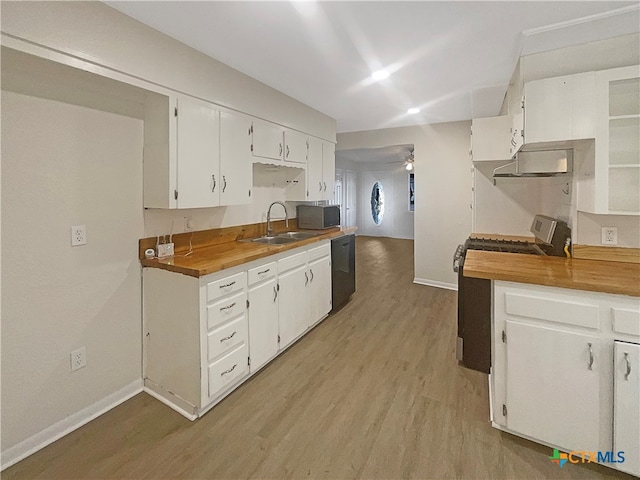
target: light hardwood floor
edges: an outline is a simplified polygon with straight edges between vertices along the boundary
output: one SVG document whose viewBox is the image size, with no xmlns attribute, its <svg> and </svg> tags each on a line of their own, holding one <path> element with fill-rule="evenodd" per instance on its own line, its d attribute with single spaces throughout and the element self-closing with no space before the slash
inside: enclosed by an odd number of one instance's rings
<svg viewBox="0 0 640 480">
<path fill-rule="evenodd" d="M 49 479 L 143 479 L 246 479 L 321 479 L 408 479 L 464 478 L 471 479 L 571 479 L 634 478 L 601 466 L 566 465 L 561 469 L 549 462 L 550 449 L 492 429 L 489 423 L 487 376 L 459 367 L 455 359 L 456 292 L 413 284 L 413 241 L 358 236 L 357 243 L 357 291 L 346 306 L 334 314 L 198 421 L 190 422 L 146 394 L 139 395 L 2 473 L 2 479 L 44 478 Z"/>
</svg>

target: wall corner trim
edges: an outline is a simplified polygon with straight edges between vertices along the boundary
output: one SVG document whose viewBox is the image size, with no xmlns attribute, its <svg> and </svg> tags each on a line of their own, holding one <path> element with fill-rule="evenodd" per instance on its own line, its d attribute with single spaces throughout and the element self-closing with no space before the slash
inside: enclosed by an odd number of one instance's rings
<svg viewBox="0 0 640 480">
<path fill-rule="evenodd" d="M 413 283 L 420 285 L 429 286 L 444 289 L 457 291 L 458 289 L 457 284 L 450 283 L 420 278 L 415 277 Z"/>
<path fill-rule="evenodd" d="M 142 379 L 138 379 L 117 391 L 112 393 L 95 403 L 73 414 L 19 443 L 1 452 L 1 470 L 4 470 L 25 458 L 91 421 L 143 391 Z"/>
</svg>

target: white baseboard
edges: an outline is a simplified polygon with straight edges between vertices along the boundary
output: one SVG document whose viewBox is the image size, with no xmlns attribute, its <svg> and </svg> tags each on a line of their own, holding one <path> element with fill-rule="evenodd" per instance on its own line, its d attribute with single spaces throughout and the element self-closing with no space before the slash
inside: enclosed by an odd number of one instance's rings
<svg viewBox="0 0 640 480">
<path fill-rule="evenodd" d="M 445 289 L 457 291 L 458 289 L 457 284 L 442 282 L 426 279 L 418 278 L 414 278 L 413 283 L 422 285 L 435 287 Z"/>
<path fill-rule="evenodd" d="M 183 399 L 168 392 L 162 391 L 161 387 L 146 379 L 143 389 L 145 393 L 146 393 L 153 397 L 180 414 L 184 416 L 191 421 L 197 420 L 198 416 L 195 412 L 196 407 Z M 165 397 L 166 394 L 171 395 L 172 401 Z"/>
<path fill-rule="evenodd" d="M 70 433 L 143 391 L 142 380 L 138 379 L 130 384 L 87 407 L 50 426 L 20 443 L 1 452 L 1 470 L 5 469 Z"/>
</svg>

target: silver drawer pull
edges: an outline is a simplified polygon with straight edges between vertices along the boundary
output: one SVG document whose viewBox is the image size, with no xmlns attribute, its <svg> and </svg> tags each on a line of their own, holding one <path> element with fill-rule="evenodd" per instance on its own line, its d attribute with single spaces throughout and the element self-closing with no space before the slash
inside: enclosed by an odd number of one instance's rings
<svg viewBox="0 0 640 480">
<path fill-rule="evenodd" d="M 221 376 L 223 376 L 227 374 L 232 372 L 237 366 L 237 364 L 234 364 L 231 368 L 221 373 Z"/>
<path fill-rule="evenodd" d="M 314 275 L 312 269 L 309 269 L 310 274 L 311 276 L 310 280 L 312 283 L 314 279 Z"/>
<path fill-rule="evenodd" d="M 589 358 L 588 369 L 591 370 L 592 370 L 593 365 L 594 361 L 593 349 L 592 348 L 592 343 L 588 343 L 589 351 Z"/>
<path fill-rule="evenodd" d="M 270 270 L 270 268 L 266 268 L 268 269 L 258 272 L 258 275 L 261 275 L 269 272 Z"/>
<path fill-rule="evenodd" d="M 235 336 L 237 332 L 235 330 L 232 334 L 224 338 L 220 339 L 220 341 L 221 343 L 227 341 L 231 339 Z"/>
<path fill-rule="evenodd" d="M 227 284 L 221 285 L 220 284 L 219 288 L 225 288 L 233 286 L 236 282 L 237 281 L 233 281 Z"/>
<path fill-rule="evenodd" d="M 306 287 L 309 282 L 309 277 L 306 271 L 304 272 L 305 276 L 305 285 Z"/>
<path fill-rule="evenodd" d="M 221 307 L 220 310 L 221 311 L 227 310 L 233 308 L 236 304 L 236 302 L 233 302 L 233 303 L 224 307 Z"/>
<path fill-rule="evenodd" d="M 273 301 L 275 302 L 277 300 L 278 294 L 277 288 L 275 286 L 273 287 L 274 291 L 274 297 Z"/>
<path fill-rule="evenodd" d="M 629 381 L 628 380 L 631 373 L 631 362 L 629 361 L 629 357 L 628 352 L 624 352 L 624 359 L 626 363 L 626 367 L 625 380 Z"/>
</svg>

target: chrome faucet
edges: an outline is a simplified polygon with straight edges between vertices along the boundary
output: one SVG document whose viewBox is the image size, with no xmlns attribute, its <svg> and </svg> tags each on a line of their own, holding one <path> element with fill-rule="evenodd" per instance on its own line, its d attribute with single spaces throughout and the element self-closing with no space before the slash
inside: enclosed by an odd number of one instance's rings
<svg viewBox="0 0 640 480">
<path fill-rule="evenodd" d="M 269 207 L 267 213 L 267 230 L 266 234 L 267 236 L 271 236 L 273 232 L 273 230 L 271 227 L 271 208 L 276 204 L 278 204 L 282 206 L 285 212 L 285 220 L 287 229 L 289 227 L 288 222 L 288 216 L 287 212 L 286 207 L 283 202 L 278 201 L 274 201 Z"/>
</svg>

